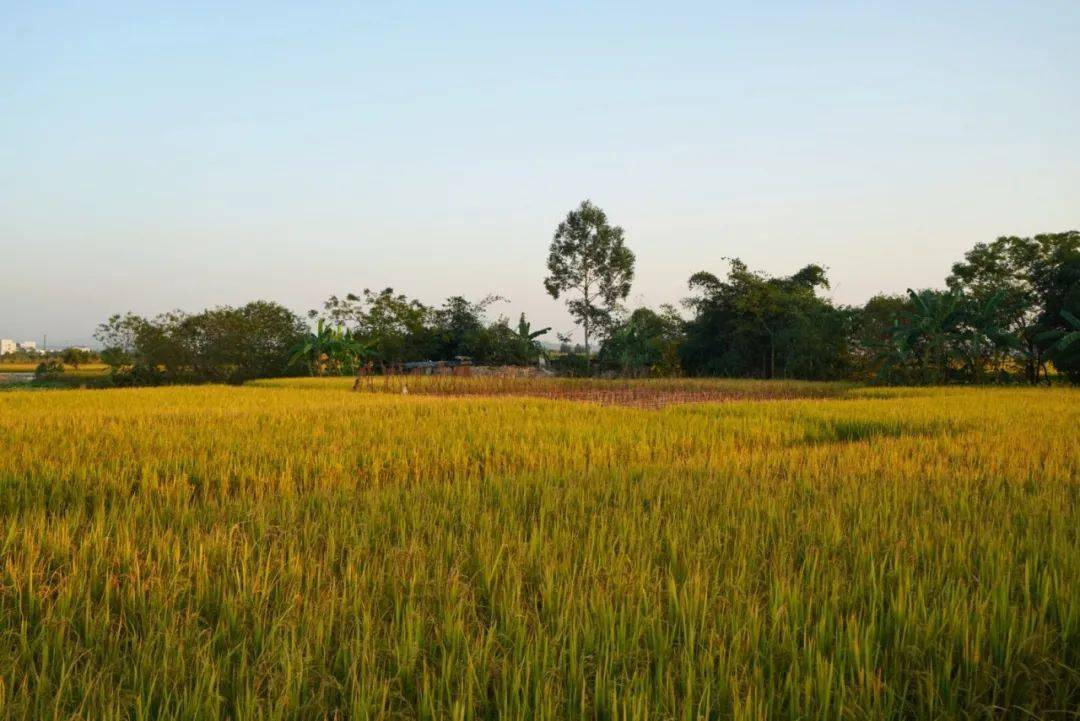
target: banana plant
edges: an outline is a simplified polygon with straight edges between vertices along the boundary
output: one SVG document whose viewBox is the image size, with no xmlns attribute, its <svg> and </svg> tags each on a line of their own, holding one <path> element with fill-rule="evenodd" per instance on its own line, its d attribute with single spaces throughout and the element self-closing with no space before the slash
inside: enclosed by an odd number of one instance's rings
<svg viewBox="0 0 1080 721">
<path fill-rule="evenodd" d="M 293 348 L 289 362 L 290 367 L 303 361 L 311 376 L 323 376 L 329 371 L 339 373 L 343 370 L 349 370 L 358 362 L 371 356 L 373 343 L 363 342 L 348 330 L 342 327 L 332 327 L 326 324 L 324 319 L 320 319 L 314 331 L 310 333 Z"/>
<path fill-rule="evenodd" d="M 345 330 L 338 339 L 331 362 L 334 371 L 339 374 L 352 373 L 364 362 L 374 357 L 374 349 L 375 341 L 363 341 L 355 333 Z"/>
<path fill-rule="evenodd" d="M 898 342 L 895 338 L 890 338 L 877 350 L 876 357 L 879 364 L 876 377 L 879 382 L 896 382 L 898 369 L 902 370 L 909 362 L 911 355 L 910 349 L 906 344 Z M 894 325 L 894 329 L 900 326 Z"/>
<path fill-rule="evenodd" d="M 944 380 L 948 364 L 949 343 L 957 336 L 963 316 L 962 294 L 955 291 L 944 292 L 925 290 L 918 293 L 909 288 L 908 292 L 913 309 L 905 314 L 905 322 L 894 326 L 889 332 L 895 345 L 893 350 L 900 359 L 908 360 L 918 349 L 920 361 L 925 373 L 932 374 L 936 364 L 936 372 L 931 379 L 939 382 Z"/>
<path fill-rule="evenodd" d="M 966 309 L 962 312 L 960 320 L 965 329 L 962 335 L 968 354 L 968 360 L 973 376 L 977 379 L 981 376 L 983 362 L 988 351 L 992 353 L 1003 350 L 1015 350 L 1021 348 L 1021 341 L 1017 336 L 1000 327 L 999 322 L 999 307 L 1005 297 L 1005 292 L 997 292 L 982 304 L 975 300 L 968 301 Z"/>
<path fill-rule="evenodd" d="M 523 340 L 531 342 L 537 338 L 551 331 L 551 327 L 546 327 L 536 331 L 531 331 L 531 323 L 528 322 L 524 313 L 520 315 L 517 332 L 519 337 Z"/>
<path fill-rule="evenodd" d="M 1060 352 L 1066 350 L 1075 343 L 1080 342 L 1080 319 L 1067 310 L 1060 310 L 1061 317 L 1071 326 L 1071 330 L 1056 330 L 1048 331 L 1039 335 L 1038 339 L 1044 341 L 1056 341 L 1051 348 L 1051 350 Z"/>
<path fill-rule="evenodd" d="M 551 327 L 546 327 L 533 332 L 531 324 L 527 321 L 524 313 L 521 313 L 518 324 L 517 333 L 519 341 L 524 348 L 528 349 L 530 358 L 534 361 L 537 353 L 544 353 L 536 339 L 545 334 L 551 331 Z"/>
</svg>

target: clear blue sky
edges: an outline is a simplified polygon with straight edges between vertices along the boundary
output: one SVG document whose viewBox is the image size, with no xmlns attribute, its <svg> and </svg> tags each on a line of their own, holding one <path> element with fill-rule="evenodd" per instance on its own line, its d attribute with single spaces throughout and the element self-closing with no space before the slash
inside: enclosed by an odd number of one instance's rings
<svg viewBox="0 0 1080 721">
<path fill-rule="evenodd" d="M 875 292 L 941 284 L 950 264 L 973 244 L 1003 234 L 1029 234 L 1080 227 L 1080 2 L 772 3 L 448 3 L 71 3 L 0 0 L 0 337 L 83 341 L 108 313 L 129 310 L 147 314 L 267 298 L 304 312 L 332 294 L 391 286 L 432 303 L 452 294 L 502 293 L 513 301 L 500 309 L 569 330 L 571 321 L 542 288 L 546 251 L 554 226 L 569 209 L 588 196 L 624 227 L 639 264 L 631 302 L 654 305 L 681 298 L 692 271 L 724 271 L 723 256 L 740 256 L 753 267 L 784 275 L 811 261 L 828 265 L 838 302 L 861 302 Z"/>
</svg>

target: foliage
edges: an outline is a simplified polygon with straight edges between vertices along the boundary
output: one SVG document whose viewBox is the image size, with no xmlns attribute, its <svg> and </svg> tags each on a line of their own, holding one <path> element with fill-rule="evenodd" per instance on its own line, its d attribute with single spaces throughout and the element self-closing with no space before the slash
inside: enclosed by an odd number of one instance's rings
<svg viewBox="0 0 1080 721">
<path fill-rule="evenodd" d="M 290 354 L 305 333 L 305 326 L 302 320 L 280 305 L 263 301 L 256 301 L 240 307 L 221 307 L 190 315 L 176 310 L 149 320 L 134 314 L 115 315 L 99 326 L 95 336 L 105 347 L 101 358 L 112 366 L 115 379 L 119 384 L 142 385 L 171 382 L 234 382 L 281 375 L 288 364 Z"/>
<path fill-rule="evenodd" d="M 723 279 L 704 271 L 691 276 L 686 321 L 669 306 L 626 313 L 621 307 L 634 273 L 634 255 L 625 248 L 622 229 L 609 225 L 603 211 L 586 201 L 561 223 L 550 248 L 546 286 L 555 297 L 567 296 L 572 316 L 587 330 L 585 346 L 575 346 L 560 332 L 560 354 L 550 359 L 553 371 L 574 376 L 590 376 L 593 339 L 603 338 L 597 360 L 604 373 L 635 377 L 673 375 L 854 380 L 917 384 L 1047 382 L 1053 376 L 1080 382 L 1080 346 L 1056 342 L 1072 331 L 1067 315 L 1080 317 L 1080 233 L 1074 231 L 1023 238 L 1007 237 L 976 246 L 954 265 L 945 290 L 925 289 L 902 296 L 877 295 L 860 307 L 838 307 L 821 294 L 830 287 L 824 267 L 811 263 L 789 277 L 755 272 L 735 258 Z M 531 365 L 545 352 L 537 339 L 552 329 L 535 330 L 522 313 L 515 327 L 503 314 L 490 322 L 488 314 L 503 298 L 492 294 L 476 301 L 455 294 L 436 307 L 389 288 L 330 298 L 309 316 L 322 322 L 313 332 L 280 305 L 254 303 L 239 309 L 209 310 L 194 316 L 175 311 L 150 320 L 131 314 L 112 317 L 99 328 L 103 359 L 114 369 L 113 380 L 121 385 L 172 382 L 234 381 L 280 375 L 293 359 L 310 374 L 349 373 L 368 360 L 383 370 L 411 361 L 469 359 L 477 365 Z"/>
<path fill-rule="evenodd" d="M 426 360 L 451 360 L 464 357 L 483 365 L 522 365 L 535 362 L 541 350 L 535 339 L 551 330 L 547 328 L 534 332 L 522 313 L 516 331 L 503 316 L 489 324 L 486 317 L 490 307 L 507 299 L 492 294 L 474 302 L 462 296 L 451 296 L 439 307 L 431 307 L 388 288 L 376 293 L 366 289 L 359 295 L 333 296 L 324 303 L 323 311 L 310 314 L 327 322 L 346 327 L 352 339 L 363 344 L 384 369 L 395 364 Z"/>
<path fill-rule="evenodd" d="M 1006 294 L 1000 292 L 983 301 L 954 288 L 947 291 L 924 290 L 917 293 L 909 289 L 909 301 L 900 306 L 899 318 L 889 331 L 890 337 L 878 346 L 880 364 L 879 377 L 887 380 L 911 383 L 943 383 L 955 380 L 978 382 L 986 381 L 986 369 L 992 368 L 994 377 L 1000 380 L 1006 377 L 1004 361 L 1008 354 L 1021 346 L 1017 337 L 999 326 L 1000 316 L 998 309 Z"/>
<path fill-rule="evenodd" d="M 574 321 L 583 327 L 586 358 L 590 356 L 590 338 L 597 330 L 604 331 L 619 307 L 619 302 L 628 296 L 634 274 L 635 255 L 625 246 L 623 228 L 609 225 L 605 212 L 585 199 L 578 208 L 569 212 L 565 220 L 559 224 L 550 245 L 547 267 L 549 274 L 544 281 L 545 290 L 555 299 L 568 294 L 574 295 L 566 303 Z"/>
<path fill-rule="evenodd" d="M 327 325 L 324 319 L 319 319 L 316 328 L 292 348 L 288 366 L 293 367 L 302 363 L 312 376 L 351 374 L 355 372 L 359 365 L 368 360 L 372 354 L 370 344 L 365 344 L 354 338 L 351 332 L 341 327 L 333 328 Z"/>
<path fill-rule="evenodd" d="M 959 335 L 963 316 L 963 294 L 955 290 L 945 292 L 926 290 L 918 292 L 908 289 L 911 305 L 903 321 L 893 329 L 893 337 L 896 343 L 897 357 L 903 361 L 914 358 L 922 372 L 924 383 L 943 382 L 947 379 L 950 356 L 950 342 Z"/>
<path fill-rule="evenodd" d="M 1048 308 L 1054 285 L 1053 279 L 1067 258 L 1080 252 L 1080 232 L 1071 231 L 1061 233 L 1043 234 L 1028 238 L 1012 236 L 1001 237 L 990 243 L 980 243 L 965 254 L 964 260 L 955 264 L 947 281 L 950 289 L 963 292 L 977 303 L 987 303 L 991 298 L 998 297 L 991 325 L 1018 339 L 1011 351 L 1023 365 L 1028 382 L 1036 383 L 1045 372 L 1045 349 L 1038 341 L 1038 336 L 1047 330 L 1046 321 L 1056 322 Z"/>
<path fill-rule="evenodd" d="M 374 357 L 383 365 L 436 358 L 439 344 L 432 325 L 433 310 L 419 301 L 395 292 L 392 287 L 376 292 L 366 289 L 359 295 L 350 293 L 342 299 L 332 295 L 324 304 L 323 317 L 336 326 L 345 325 L 355 338 L 369 344 Z"/>
<path fill-rule="evenodd" d="M 780 377 L 824 379 L 844 377 L 849 365 L 849 314 L 816 295 L 816 289 L 829 287 L 825 272 L 821 266 L 810 264 L 791 276 L 778 278 L 750 271 L 742 261 L 732 258 L 726 281 L 701 271 L 691 276 L 688 286 L 699 294 L 683 301 L 694 315 L 686 324 L 686 339 L 681 348 L 682 367 L 693 374 L 770 378 Z"/>
<path fill-rule="evenodd" d="M 1075 319 L 1080 318 L 1080 250 L 1061 255 L 1060 262 L 1042 275 L 1040 289 L 1044 303 L 1038 326 L 1041 331 L 1037 341 L 1057 370 L 1063 373 L 1074 383 L 1080 383 L 1080 343 L 1072 339 L 1078 329 Z"/>
<path fill-rule="evenodd" d="M 517 339 L 522 351 L 530 361 L 535 359 L 544 354 L 543 348 L 537 339 L 549 333 L 552 329 L 550 326 L 533 331 L 531 323 L 527 321 L 525 314 L 521 313 L 517 327 Z"/>
<path fill-rule="evenodd" d="M 48 358 L 36 366 L 34 373 L 35 380 L 53 380 L 65 372 L 64 361 L 54 357 Z"/>
<path fill-rule="evenodd" d="M 659 313 L 647 308 L 638 308 L 624 320 L 615 324 L 604 341 L 598 359 L 602 367 L 616 369 L 621 375 L 631 377 L 654 376 L 674 376 L 680 374 L 679 347 L 682 341 L 683 321 L 672 306 L 665 306 Z"/>
<path fill-rule="evenodd" d="M 523 312 L 520 316 L 517 328 L 518 336 L 524 341 L 531 342 L 551 331 L 551 327 L 547 327 L 533 331 L 531 323 L 527 321 L 525 314 Z"/>
<path fill-rule="evenodd" d="M 94 362 L 97 356 L 93 352 L 78 348 L 71 347 L 64 349 L 59 356 L 63 363 L 71 366 L 77 370 L 79 366 Z"/>
<path fill-rule="evenodd" d="M 1041 336 L 1039 340 L 1046 340 L 1054 342 L 1050 347 L 1050 356 L 1059 370 L 1065 372 L 1074 383 L 1080 382 L 1080 319 L 1067 310 L 1060 310 L 1061 318 L 1069 325 L 1068 330 L 1054 330 L 1048 331 Z"/>
<path fill-rule="evenodd" d="M 590 376 L 592 371 L 591 359 L 584 354 L 584 347 L 579 350 L 562 351 L 550 359 L 550 368 L 557 374 L 571 378 L 584 378 Z"/>
<path fill-rule="evenodd" d="M 471 302 L 461 296 L 452 296 L 445 301 L 442 307 L 432 312 L 432 330 L 436 343 L 433 357 L 448 360 L 465 357 L 484 363 L 490 362 L 497 356 L 494 339 L 485 324 L 486 311 L 494 303 L 505 300 L 498 296 L 490 295 L 477 302 Z"/>
</svg>

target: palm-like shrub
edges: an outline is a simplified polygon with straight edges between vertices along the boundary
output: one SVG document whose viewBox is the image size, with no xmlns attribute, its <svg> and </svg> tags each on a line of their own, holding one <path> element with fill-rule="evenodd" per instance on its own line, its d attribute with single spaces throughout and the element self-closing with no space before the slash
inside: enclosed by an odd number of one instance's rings
<svg viewBox="0 0 1080 721">
<path fill-rule="evenodd" d="M 547 327 L 534 331 L 530 322 L 526 320 L 526 316 L 523 312 L 520 316 L 517 329 L 517 334 L 518 340 L 523 349 L 528 361 L 534 361 L 543 351 L 542 347 L 537 339 L 551 331 L 551 327 Z"/>
<path fill-rule="evenodd" d="M 890 331 L 890 340 L 879 354 L 882 376 L 896 378 L 898 369 L 905 369 L 925 383 L 943 383 L 953 374 L 963 373 L 972 380 L 978 381 L 984 378 L 987 364 L 992 362 L 999 367 L 1009 351 L 1020 348 L 1020 341 L 1016 336 L 999 326 L 998 307 L 1005 297 L 999 292 L 982 303 L 955 289 L 947 291 L 924 290 L 919 292 L 908 289 L 909 307 Z"/>
<path fill-rule="evenodd" d="M 353 372 L 358 364 L 368 359 L 372 354 L 372 344 L 361 340 L 350 331 L 341 326 L 335 327 L 329 326 L 320 318 L 315 329 L 293 348 L 289 363 L 289 368 L 303 363 L 311 376 L 336 375 Z"/>
<path fill-rule="evenodd" d="M 1062 309 L 1058 315 L 1067 323 L 1066 329 L 1055 329 L 1043 333 L 1037 338 L 1043 342 L 1053 343 L 1049 348 L 1048 355 L 1058 370 L 1065 373 L 1072 382 L 1080 384 L 1080 318 L 1067 310 Z"/>
</svg>

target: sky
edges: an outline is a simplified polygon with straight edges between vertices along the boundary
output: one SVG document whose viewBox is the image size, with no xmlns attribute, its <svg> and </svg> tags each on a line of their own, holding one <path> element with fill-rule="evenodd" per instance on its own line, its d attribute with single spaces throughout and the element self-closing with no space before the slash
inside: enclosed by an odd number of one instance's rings
<svg viewBox="0 0 1080 721">
<path fill-rule="evenodd" d="M 631 306 L 677 302 L 694 271 L 724 272 L 728 256 L 774 275 L 788 275 L 811 261 L 827 266 L 836 303 L 860 303 L 876 293 L 942 285 L 950 265 L 977 241 L 1080 228 L 1080 2 L 926 2 L 484 3 L 60 2 L 0 0 L 0 337 L 84 344 L 108 314 L 130 310 L 145 315 L 266 299 L 305 313 L 331 295 L 390 286 L 433 305 L 451 295 L 508 297 L 491 311 L 565 331 L 573 327 L 564 307 L 543 290 L 548 243 L 559 220 L 586 197 L 602 207 L 638 256 Z"/>
</svg>

